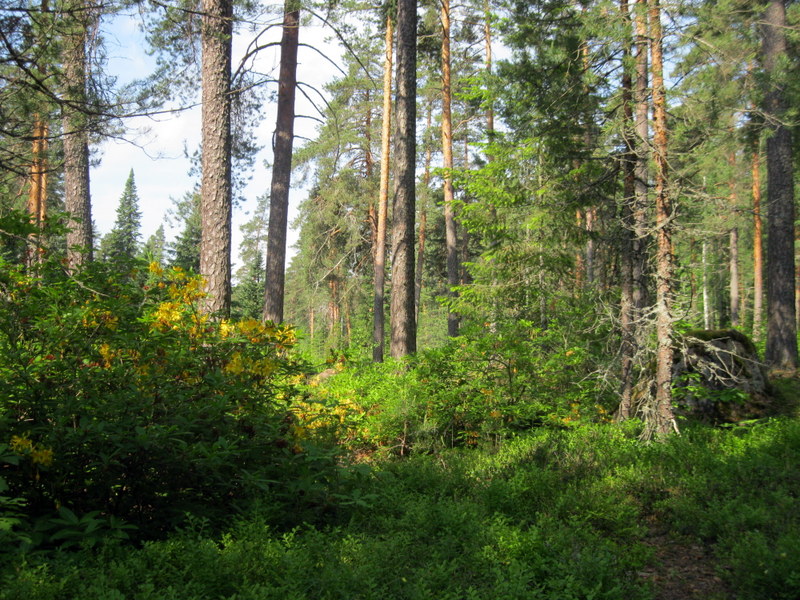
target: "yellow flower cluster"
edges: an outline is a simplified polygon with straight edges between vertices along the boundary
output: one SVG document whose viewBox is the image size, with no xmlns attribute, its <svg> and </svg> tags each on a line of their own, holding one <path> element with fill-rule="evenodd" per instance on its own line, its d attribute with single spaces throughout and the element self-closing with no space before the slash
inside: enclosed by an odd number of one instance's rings
<svg viewBox="0 0 800 600">
<path fill-rule="evenodd" d="M 292 410 L 299 422 L 298 427 L 308 431 L 320 430 L 350 428 L 354 422 L 354 417 L 358 417 L 364 413 L 363 409 L 350 399 L 341 399 L 334 406 L 317 403 L 309 403 L 300 401 L 293 404 Z"/>
<path fill-rule="evenodd" d="M 106 368 L 110 368 L 113 361 L 115 359 L 120 355 L 120 352 L 112 349 L 108 343 L 103 343 L 98 349 L 99 352 L 103 360 L 103 366 Z"/>
<path fill-rule="evenodd" d="M 177 302 L 161 302 L 153 314 L 154 320 L 153 327 L 161 331 L 165 331 L 171 329 L 179 329 L 183 317 L 183 313 L 181 304 Z"/>
<path fill-rule="evenodd" d="M 14 435 L 11 439 L 9 445 L 10 449 L 17 454 L 23 456 L 29 456 L 33 464 L 48 467 L 52 465 L 53 461 L 53 450 L 34 443 L 27 437 Z"/>
<path fill-rule="evenodd" d="M 229 374 L 238 375 L 245 373 L 255 375 L 259 377 L 266 378 L 273 374 L 278 369 L 278 364 L 273 360 L 269 358 L 253 359 L 245 357 L 239 352 L 235 352 L 225 366 L 224 371 Z"/>
<path fill-rule="evenodd" d="M 289 331 L 293 345 L 295 339 L 293 330 L 286 328 L 280 329 L 276 328 L 270 323 L 264 323 L 252 318 L 248 318 L 235 323 L 227 320 L 221 320 L 219 327 L 219 333 L 222 338 L 227 338 L 240 335 L 246 338 L 252 343 L 260 343 L 273 338 L 279 343 L 284 341 L 284 337 Z"/>
<path fill-rule="evenodd" d="M 205 280 L 199 277 L 189 277 L 181 270 L 176 267 L 173 271 L 173 278 L 174 282 L 170 284 L 168 291 L 169 296 L 174 300 L 188 304 L 194 303 L 206 296 L 205 289 Z"/>
<path fill-rule="evenodd" d="M 116 331 L 118 327 L 119 321 L 118 317 L 109 311 L 108 310 L 93 308 L 89 308 L 82 319 L 83 328 L 92 329 L 103 326 L 112 331 Z"/>
<path fill-rule="evenodd" d="M 158 277 L 162 277 L 164 273 L 163 269 L 159 263 L 153 260 L 149 265 L 148 269 L 150 273 Z"/>
</svg>

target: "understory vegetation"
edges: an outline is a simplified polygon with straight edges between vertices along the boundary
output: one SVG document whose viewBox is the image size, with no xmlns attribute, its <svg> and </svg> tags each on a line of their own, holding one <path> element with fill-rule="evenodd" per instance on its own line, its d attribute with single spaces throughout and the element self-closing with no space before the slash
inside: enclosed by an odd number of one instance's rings
<svg viewBox="0 0 800 600">
<path fill-rule="evenodd" d="M 527 323 L 491 328 L 406 359 L 375 365 L 332 355 L 326 370 L 303 359 L 295 350 L 296 331 L 253 320 L 213 320 L 200 310 L 199 279 L 181 270 L 133 261 L 123 273 L 96 263 L 79 275 L 68 276 L 58 264 L 43 264 L 35 276 L 6 262 L 0 269 L 0 599 L 100 598 L 109 599 L 395 599 L 449 598 L 652 599 L 660 583 L 645 575 L 659 566 L 650 538 L 655 530 L 708 547 L 720 577 L 738 598 L 796 598 L 800 593 L 800 425 L 796 413 L 797 381 L 784 379 L 773 416 L 724 428 L 682 420 L 682 434 L 651 445 L 641 442 L 639 422 L 614 423 L 614 397 L 592 375 L 602 360 L 603 344 L 575 335 L 576 320 L 542 329 Z"/>
</svg>

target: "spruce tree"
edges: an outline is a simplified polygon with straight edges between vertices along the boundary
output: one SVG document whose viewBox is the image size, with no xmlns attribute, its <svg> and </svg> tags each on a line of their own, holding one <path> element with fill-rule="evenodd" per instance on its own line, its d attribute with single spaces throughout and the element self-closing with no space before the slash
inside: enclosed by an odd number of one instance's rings
<svg viewBox="0 0 800 600">
<path fill-rule="evenodd" d="M 181 200 L 175 201 L 175 207 L 170 216 L 177 218 L 178 222 L 183 225 L 183 229 L 176 239 L 168 247 L 168 253 L 170 257 L 169 264 L 174 267 L 179 267 L 185 270 L 197 273 L 200 271 L 200 246 L 202 235 L 200 204 L 200 194 L 196 191 L 186 193 Z"/>
<path fill-rule="evenodd" d="M 149 262 L 156 262 L 160 264 L 163 264 L 165 260 L 166 242 L 164 228 L 162 223 L 154 234 L 150 236 L 143 246 L 140 256 Z"/>
<path fill-rule="evenodd" d="M 139 209 L 139 200 L 133 171 L 131 169 L 118 205 L 115 224 L 111 231 L 103 238 L 100 247 L 100 259 L 106 261 L 114 261 L 134 257 L 139 253 L 140 239 L 141 213 Z"/>
</svg>

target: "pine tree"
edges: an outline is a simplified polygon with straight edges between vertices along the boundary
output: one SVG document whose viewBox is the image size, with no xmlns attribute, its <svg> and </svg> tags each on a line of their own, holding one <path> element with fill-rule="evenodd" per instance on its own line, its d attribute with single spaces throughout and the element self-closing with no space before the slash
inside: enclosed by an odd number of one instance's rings
<svg viewBox="0 0 800 600">
<path fill-rule="evenodd" d="M 414 257 L 415 209 L 416 111 L 416 64 L 417 0 L 399 0 L 397 12 L 396 130 L 395 139 L 395 165 L 392 240 L 391 322 L 390 355 L 396 359 L 416 352 L 415 285 L 415 262 Z"/>
<path fill-rule="evenodd" d="M 141 213 L 139 209 L 139 202 L 133 170 L 131 170 L 128 178 L 116 212 L 116 220 L 113 228 L 102 240 L 99 253 L 102 261 L 115 261 L 129 259 L 136 256 L 139 252 L 140 240 Z"/>
<path fill-rule="evenodd" d="M 265 279 L 267 283 L 264 301 L 263 319 L 275 322 L 283 321 L 284 313 L 286 240 L 288 223 L 288 206 L 294 136 L 295 102 L 300 19 L 299 2 L 295 0 L 285 0 L 284 11 L 283 36 L 281 42 L 281 61 L 279 79 L 277 118 L 275 134 L 273 169 L 270 190 L 270 217 Z"/>
<path fill-rule="evenodd" d="M 68 215 L 67 256 L 68 268 L 76 270 L 87 261 L 92 260 L 93 247 L 89 170 L 88 126 L 86 112 L 89 63 L 87 53 L 89 30 L 92 20 L 91 7 L 78 0 L 70 5 L 65 6 L 64 18 L 65 30 L 63 35 L 62 58 L 64 75 L 63 90 L 63 119 L 64 187 L 65 207 Z"/>
<path fill-rule="evenodd" d="M 201 44 L 202 48 L 202 157 L 201 209 L 202 231 L 200 254 L 200 271 L 206 281 L 207 296 L 204 309 L 212 313 L 228 314 L 230 307 L 231 285 L 231 222 L 232 218 L 231 143 L 231 65 L 233 18 L 233 0 L 202 0 Z"/>
<path fill-rule="evenodd" d="M 768 77 L 768 88 L 765 93 L 764 108 L 768 119 L 769 135 L 767 142 L 767 194 L 769 205 L 768 214 L 767 259 L 767 334 L 765 360 L 771 366 L 793 371 L 797 366 L 797 331 L 795 310 L 794 227 L 794 196 L 792 142 L 791 130 L 785 122 L 787 107 L 785 84 L 781 79 L 782 62 L 786 55 L 786 12 L 784 0 L 770 0 L 766 9 L 763 30 L 763 55 L 764 67 Z"/>
<path fill-rule="evenodd" d="M 197 273 L 200 273 L 200 247 L 202 236 L 202 230 L 200 208 L 200 194 L 195 191 L 186 193 L 183 198 L 174 202 L 175 208 L 171 215 L 184 227 L 175 240 L 168 247 L 168 253 L 170 257 L 169 265 Z"/>
</svg>

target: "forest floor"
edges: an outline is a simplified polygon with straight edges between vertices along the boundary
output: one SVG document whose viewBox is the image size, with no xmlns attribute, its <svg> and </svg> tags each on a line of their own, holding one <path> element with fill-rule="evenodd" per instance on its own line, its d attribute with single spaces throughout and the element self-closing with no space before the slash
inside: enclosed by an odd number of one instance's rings
<svg viewBox="0 0 800 600">
<path fill-rule="evenodd" d="M 640 577 L 652 584 L 655 600 L 727 600 L 736 597 L 719 575 L 720 566 L 710 549 L 693 540 L 681 539 L 671 535 L 664 525 L 654 520 L 649 526 L 649 532 L 644 541 L 655 553 L 653 566 L 639 573 Z"/>
<path fill-rule="evenodd" d="M 720 575 L 727 567 L 719 562 L 712 549 L 694 540 L 678 537 L 670 533 L 668 525 L 659 521 L 657 515 L 651 515 L 648 534 L 643 541 L 654 553 L 653 566 L 640 572 L 640 577 L 653 585 L 654 600 L 728 600 L 736 597 L 735 593 Z M 774 413 L 800 419 L 800 374 L 794 372 L 790 373 L 772 372 L 771 381 L 778 391 Z"/>
</svg>

